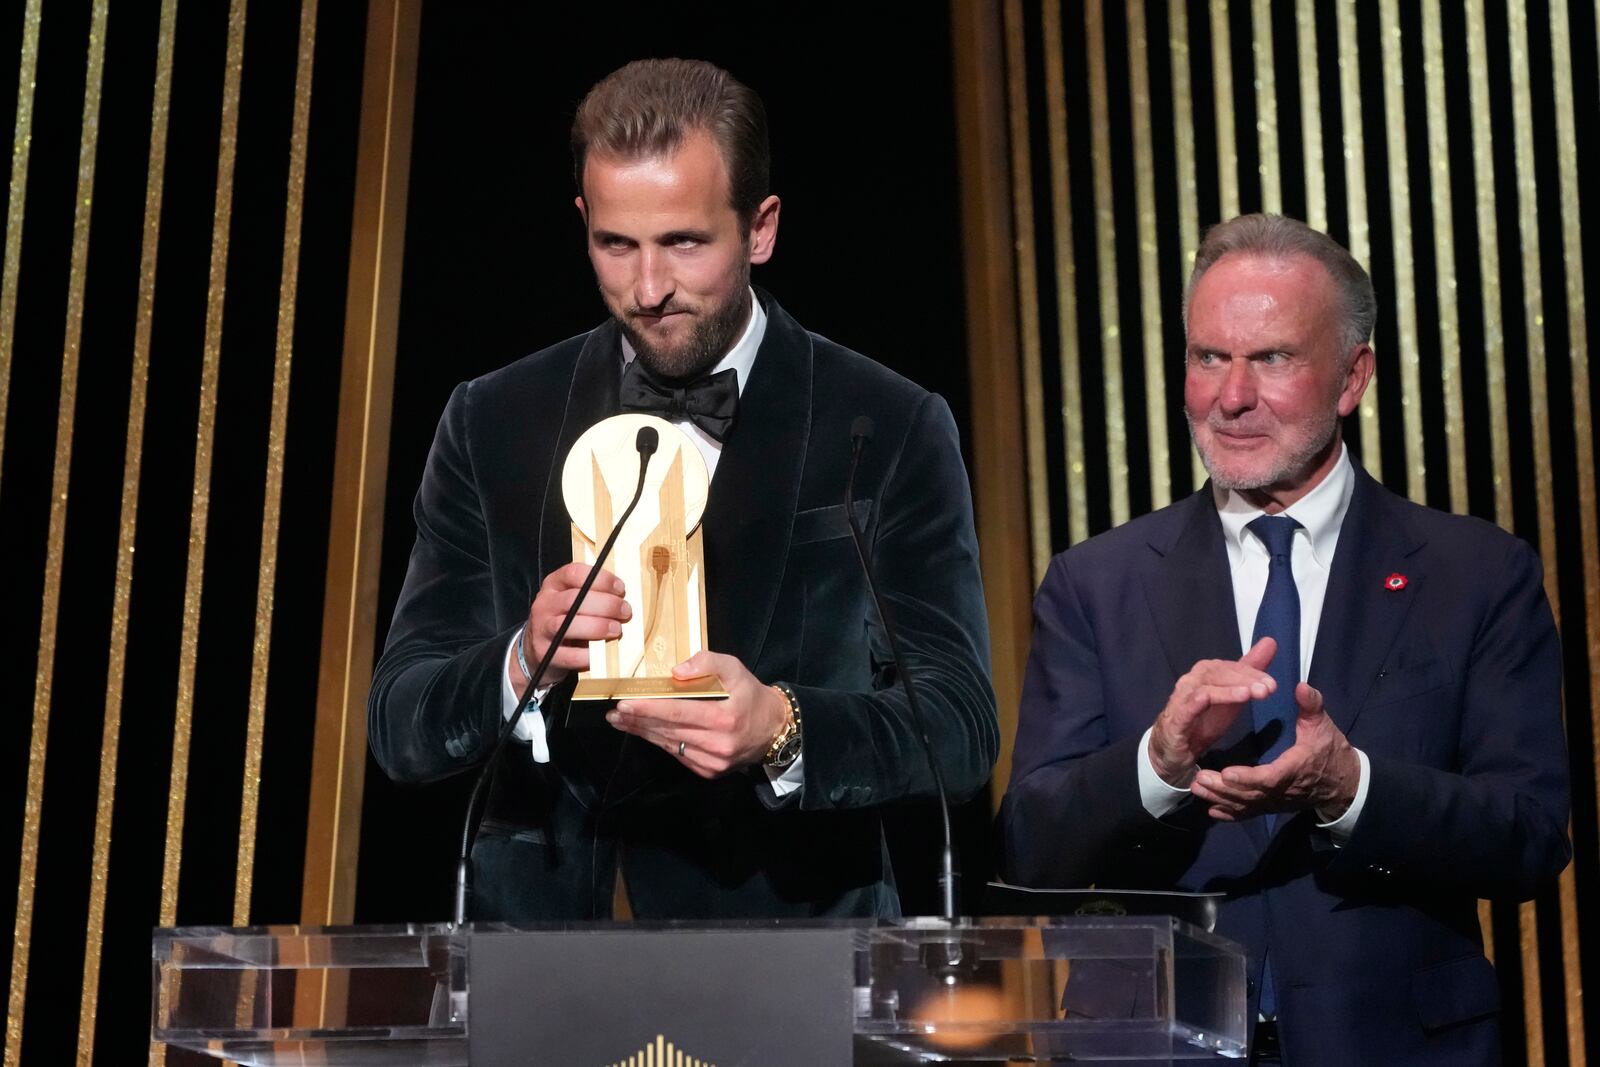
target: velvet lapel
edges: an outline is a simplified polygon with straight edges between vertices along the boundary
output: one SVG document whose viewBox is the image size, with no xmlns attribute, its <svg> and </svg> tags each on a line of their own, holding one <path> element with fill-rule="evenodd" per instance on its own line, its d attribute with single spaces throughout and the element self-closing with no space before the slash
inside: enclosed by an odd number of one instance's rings
<svg viewBox="0 0 1600 1067">
<path fill-rule="evenodd" d="M 766 332 L 741 395 L 736 420 L 720 454 L 703 520 L 706 553 L 708 637 L 712 649 L 737 657 L 755 671 L 783 579 L 811 427 L 813 368 L 810 336 L 769 297 L 762 294 L 767 316 Z"/>
<path fill-rule="evenodd" d="M 1242 654 L 1229 562 L 1210 482 L 1182 505 L 1190 512 L 1171 545 L 1150 544 L 1159 555 L 1159 562 L 1145 573 L 1145 593 L 1174 679 L 1186 673 L 1202 659 L 1238 659 Z M 1255 760 L 1255 750 L 1251 747 L 1252 719 L 1247 707 L 1201 763 L 1210 768 Z M 1250 819 L 1240 825 L 1258 852 L 1265 849 L 1268 837 L 1263 819 Z"/>
<path fill-rule="evenodd" d="M 571 525 L 561 493 L 561 476 L 568 454 L 579 436 L 600 420 L 618 413 L 621 370 L 620 330 L 612 319 L 590 333 L 578 356 L 563 409 L 562 422 L 551 459 L 542 514 L 539 557 L 540 567 L 534 583 L 557 568 L 571 561 Z M 538 413 L 529 413 L 530 419 L 539 417 Z"/>
<path fill-rule="evenodd" d="M 1384 584 L 1390 574 L 1403 573 L 1411 586 L 1424 579 L 1422 559 L 1416 556 L 1424 544 L 1411 532 L 1400 504 L 1358 466 L 1350 506 L 1343 521 L 1329 579 L 1308 681 L 1323 693 L 1330 717 L 1347 735 L 1410 611 L 1415 595 L 1406 588 L 1391 590 Z"/>
</svg>

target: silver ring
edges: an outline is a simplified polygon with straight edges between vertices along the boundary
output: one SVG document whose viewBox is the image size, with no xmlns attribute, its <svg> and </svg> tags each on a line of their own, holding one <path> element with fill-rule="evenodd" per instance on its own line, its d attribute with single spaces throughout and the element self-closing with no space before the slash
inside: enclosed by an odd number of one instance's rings
<svg viewBox="0 0 1600 1067">
<path fill-rule="evenodd" d="M 685 755 L 686 741 L 680 740 L 677 752 L 678 757 L 681 758 Z"/>
</svg>

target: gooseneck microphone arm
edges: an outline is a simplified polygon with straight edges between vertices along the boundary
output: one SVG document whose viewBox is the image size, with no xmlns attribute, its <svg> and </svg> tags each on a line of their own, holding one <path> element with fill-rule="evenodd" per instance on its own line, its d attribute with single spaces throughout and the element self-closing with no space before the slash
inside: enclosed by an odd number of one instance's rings
<svg viewBox="0 0 1600 1067">
<path fill-rule="evenodd" d="M 941 772 L 930 741 L 916 691 L 905 663 L 889 611 L 881 596 L 853 509 L 855 478 L 865 444 L 872 436 L 874 427 L 871 419 L 863 414 L 854 420 L 851 427 L 852 453 L 844 499 L 845 512 L 856 554 L 884 629 L 899 680 L 906 694 L 913 725 L 925 756 L 937 793 L 943 828 L 943 845 L 939 878 L 942 918 L 953 923 L 959 918 L 957 903 L 959 877 L 955 863 L 949 806 Z"/>
<path fill-rule="evenodd" d="M 476 813 L 497 759 L 509 740 L 522 716 L 531 704 L 546 672 L 620 533 L 642 496 L 650 458 L 660 445 L 657 430 L 645 425 L 638 430 L 635 443 L 640 459 L 638 479 L 632 498 L 599 551 L 589 572 L 544 654 L 528 679 L 515 709 L 500 728 L 495 743 L 478 775 L 468 801 L 458 862 L 454 906 L 454 923 L 459 926 L 465 923 L 470 881 L 470 851 L 476 835 Z"/>
</svg>

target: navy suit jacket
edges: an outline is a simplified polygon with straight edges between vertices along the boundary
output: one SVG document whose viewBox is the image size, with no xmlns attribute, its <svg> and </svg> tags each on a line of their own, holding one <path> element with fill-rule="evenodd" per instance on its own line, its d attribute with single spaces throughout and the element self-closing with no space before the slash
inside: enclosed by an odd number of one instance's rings
<svg viewBox="0 0 1600 1067">
<path fill-rule="evenodd" d="M 1251 1020 L 1263 949 L 1270 949 L 1286 1058 L 1289 1064 L 1498 1063 L 1498 986 L 1482 950 L 1477 898 L 1528 899 L 1568 862 L 1568 779 L 1560 705 L 1561 655 L 1537 556 L 1526 544 L 1489 524 L 1417 506 L 1387 491 L 1359 469 L 1332 566 L 1308 681 L 1322 692 L 1332 720 L 1370 760 L 1370 790 L 1352 837 L 1337 849 L 1310 810 L 1279 819 L 1271 837 L 1264 819 L 1215 823 L 1197 801 L 1158 821 L 1142 807 L 1137 782 L 1138 741 L 1165 704 L 1177 679 L 1200 659 L 1241 656 L 1228 559 L 1210 487 L 1056 556 L 1039 590 L 1012 777 L 1002 812 L 1006 875 L 1026 885 L 1136 887 L 1224 892 L 1217 931 L 1246 945 L 1252 955 Z M 1248 709 L 1201 764 L 1215 767 L 1257 760 Z M 1403 589 L 1388 588 L 1392 574 L 1405 576 Z"/>
<path fill-rule="evenodd" d="M 930 735 L 952 794 L 969 797 L 987 781 L 999 746 L 976 539 L 956 427 L 944 400 L 863 357 L 804 330 L 764 293 L 767 328 L 721 454 L 703 518 L 709 646 L 740 659 L 760 680 L 791 682 L 803 710 L 803 790 L 778 800 L 760 770 L 704 782 L 654 746 L 611 729 L 594 706 L 569 710 L 564 684 L 544 702 L 553 761 L 534 765 L 525 744 L 510 744 L 498 764 L 474 858 L 474 918 L 513 920 L 590 918 L 609 914 L 614 858 L 620 844 L 635 916 L 649 918 L 898 914 L 899 904 L 883 841 L 881 806 L 935 793 L 849 538 L 843 496 L 855 416 L 870 415 L 877 431 L 859 466 L 854 504 L 919 688 Z M 579 434 L 619 409 L 620 336 L 610 322 L 457 388 L 444 412 L 415 504 L 417 539 L 369 700 L 370 745 L 381 767 L 397 781 L 426 782 L 481 767 L 502 721 L 501 686 L 507 648 L 544 576 L 572 559 L 570 524 L 560 493 L 560 471 Z"/>
</svg>

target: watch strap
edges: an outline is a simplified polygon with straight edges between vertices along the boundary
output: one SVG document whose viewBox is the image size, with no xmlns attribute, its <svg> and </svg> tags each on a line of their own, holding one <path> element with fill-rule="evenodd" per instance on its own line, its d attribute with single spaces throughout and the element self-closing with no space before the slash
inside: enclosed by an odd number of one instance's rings
<svg viewBox="0 0 1600 1067">
<path fill-rule="evenodd" d="M 785 682 L 777 682 L 772 685 L 783 695 L 789 706 L 789 717 L 783 729 L 776 735 L 763 757 L 762 764 L 773 769 L 782 769 L 793 763 L 800 753 L 802 729 L 800 702 L 792 688 Z"/>
</svg>

